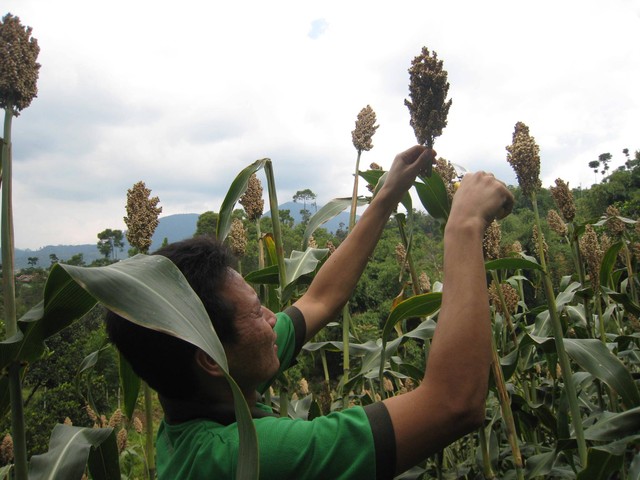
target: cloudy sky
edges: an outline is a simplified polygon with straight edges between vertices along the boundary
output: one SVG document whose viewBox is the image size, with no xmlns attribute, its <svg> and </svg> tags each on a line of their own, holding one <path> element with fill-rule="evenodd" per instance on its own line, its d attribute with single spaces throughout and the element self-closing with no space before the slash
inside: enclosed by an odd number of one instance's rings
<svg viewBox="0 0 640 480">
<path fill-rule="evenodd" d="M 321 203 L 335 197 L 349 196 L 356 155 L 350 133 L 359 110 L 370 103 L 380 123 L 372 150 L 363 154 L 364 166 L 374 161 L 388 169 L 395 154 L 416 143 L 403 100 L 408 97 L 408 67 L 423 45 L 437 52 L 449 74 L 451 106 L 447 128 L 434 145 L 440 155 L 471 170 L 489 170 L 512 185 L 516 179 L 505 157 L 515 122 L 525 121 L 541 148 L 543 186 L 549 186 L 557 176 L 585 189 L 595 181 L 587 163 L 610 151 L 613 169 L 625 161 L 621 149 L 640 150 L 640 1 L 544 0 L 533 2 L 493 1 L 396 1 L 270 1 L 207 2 L 194 0 L 166 1 L 3 0 L 1 15 L 11 12 L 32 28 L 41 48 L 38 98 L 13 122 L 15 247 L 36 249 L 46 245 L 95 243 L 97 233 L 107 228 L 124 229 L 126 190 L 142 179 L 161 200 L 163 215 L 217 211 L 231 181 L 243 167 L 265 156 L 273 160 L 280 203 L 288 201 L 297 190 L 312 188 Z"/>
</svg>

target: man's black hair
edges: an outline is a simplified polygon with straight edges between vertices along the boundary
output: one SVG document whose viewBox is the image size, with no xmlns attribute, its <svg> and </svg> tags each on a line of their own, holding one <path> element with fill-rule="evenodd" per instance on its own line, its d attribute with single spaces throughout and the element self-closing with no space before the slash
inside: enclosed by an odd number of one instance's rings
<svg viewBox="0 0 640 480">
<path fill-rule="evenodd" d="M 139 326 L 126 320 L 109 310 L 105 318 L 108 336 L 131 365 L 134 371 L 154 389 L 167 398 L 186 399 L 193 396 L 197 389 L 194 356 L 197 347 L 172 336 Z M 234 258 L 227 247 L 211 236 L 199 236 L 170 244 L 153 253 L 167 257 L 178 267 L 202 302 L 222 343 L 234 343 L 236 335 L 232 320 L 235 313 L 234 305 L 224 299 L 220 293 L 228 274 L 228 270 L 234 262 Z"/>
</svg>

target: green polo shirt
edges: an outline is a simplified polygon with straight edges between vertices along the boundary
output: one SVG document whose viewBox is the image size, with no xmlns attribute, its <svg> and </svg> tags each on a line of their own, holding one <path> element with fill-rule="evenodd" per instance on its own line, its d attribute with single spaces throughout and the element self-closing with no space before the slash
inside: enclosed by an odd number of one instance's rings
<svg viewBox="0 0 640 480">
<path fill-rule="evenodd" d="M 365 408 L 353 407 L 308 421 L 270 415 L 271 408 L 259 403 L 254 410 L 263 412 L 254 422 L 258 437 L 261 479 L 362 479 L 391 478 L 395 465 L 395 443 L 390 419 L 383 403 L 376 403 Z M 183 423 L 171 425 L 163 421 L 160 426 L 156 445 L 158 478 L 162 480 L 234 479 L 238 462 L 239 439 L 237 425 L 233 419 L 195 419 Z M 276 327 L 278 350 L 282 372 L 291 365 L 304 342 L 305 328 L 304 320 L 299 310 L 291 307 L 284 313 L 278 313 Z M 260 388 L 261 392 L 268 388 L 269 382 Z"/>
</svg>

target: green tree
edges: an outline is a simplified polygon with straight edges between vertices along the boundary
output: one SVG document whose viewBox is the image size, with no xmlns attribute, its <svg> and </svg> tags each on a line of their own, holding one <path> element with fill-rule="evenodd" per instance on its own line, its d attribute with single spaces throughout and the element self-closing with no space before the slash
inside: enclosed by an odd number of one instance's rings
<svg viewBox="0 0 640 480">
<path fill-rule="evenodd" d="M 117 259 L 117 250 L 122 251 L 124 246 L 124 236 L 122 230 L 112 229 L 106 229 L 97 234 L 98 240 L 97 247 L 100 252 L 106 259 L 110 258 L 114 260 Z"/>
<path fill-rule="evenodd" d="M 600 166 L 600 162 L 597 160 L 592 160 L 594 161 L 590 161 L 588 165 L 589 167 L 590 168 L 594 170 L 594 182 L 597 183 L 597 176 L 598 170 Z"/>
<path fill-rule="evenodd" d="M 79 266 L 84 266 L 85 264 L 84 257 L 82 253 L 77 253 L 71 257 L 68 260 L 60 262 L 70 265 Z"/>
<path fill-rule="evenodd" d="M 59 259 L 55 253 L 51 253 L 49 256 L 50 261 L 50 265 L 53 266 L 54 264 L 59 262 Z"/>
<path fill-rule="evenodd" d="M 317 196 L 314 192 L 309 189 L 305 189 L 296 192 L 293 196 L 293 201 L 296 203 L 302 201 L 303 205 L 303 210 L 307 210 L 306 203 L 308 202 L 313 205 L 315 210 L 317 210 L 317 206 L 315 201 Z"/>
<path fill-rule="evenodd" d="M 196 231 L 194 236 L 209 235 L 215 235 L 217 227 L 218 219 L 218 213 L 211 211 L 206 211 L 198 217 L 196 227 Z"/>
<path fill-rule="evenodd" d="M 31 267 L 36 267 L 37 264 L 39 259 L 37 258 L 39 257 L 28 257 L 28 265 Z"/>
</svg>

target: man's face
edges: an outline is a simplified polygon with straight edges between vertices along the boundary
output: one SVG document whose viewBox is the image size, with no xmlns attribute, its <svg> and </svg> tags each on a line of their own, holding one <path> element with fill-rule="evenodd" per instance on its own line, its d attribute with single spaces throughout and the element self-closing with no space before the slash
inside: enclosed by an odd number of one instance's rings
<svg viewBox="0 0 640 480">
<path fill-rule="evenodd" d="M 229 269 L 229 273 L 222 292 L 225 299 L 233 304 L 235 308 L 234 327 L 237 334 L 235 343 L 224 345 L 231 375 L 242 388 L 254 388 L 259 384 L 269 379 L 278 372 L 279 362 L 277 357 L 276 334 L 273 329 L 277 320 L 273 312 L 262 306 L 258 297 L 254 290 L 235 270 Z"/>
</svg>

